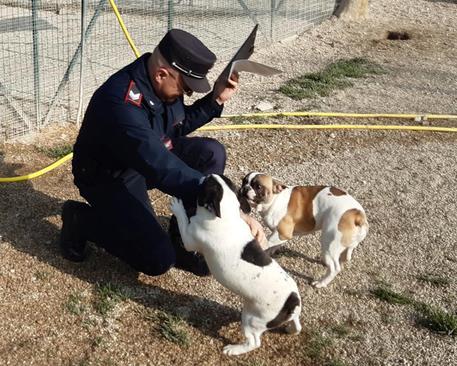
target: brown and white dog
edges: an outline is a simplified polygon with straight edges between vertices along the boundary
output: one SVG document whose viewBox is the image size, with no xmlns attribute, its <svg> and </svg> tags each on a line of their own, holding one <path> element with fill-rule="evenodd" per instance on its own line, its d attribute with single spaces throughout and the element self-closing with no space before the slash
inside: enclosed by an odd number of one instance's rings
<svg viewBox="0 0 457 366">
<path fill-rule="evenodd" d="M 327 186 L 287 186 L 279 182 L 269 175 L 257 172 L 252 172 L 244 177 L 240 191 L 240 195 L 248 200 L 250 206 L 256 209 L 264 219 L 266 225 L 273 231 L 268 240 L 268 251 L 271 255 L 282 244 L 296 235 L 305 235 L 321 229 L 321 258 L 327 269 L 326 275 L 315 281 L 311 284 L 318 288 L 327 286 L 341 270 L 341 263 L 351 260 L 352 253 L 355 247 L 364 239 L 368 232 L 368 224 L 365 212 L 361 205 L 351 196 L 338 188 Z"/>
</svg>

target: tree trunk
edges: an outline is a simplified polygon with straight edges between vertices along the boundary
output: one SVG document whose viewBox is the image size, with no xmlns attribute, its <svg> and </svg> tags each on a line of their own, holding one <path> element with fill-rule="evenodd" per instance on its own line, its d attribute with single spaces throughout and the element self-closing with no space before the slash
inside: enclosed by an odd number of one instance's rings
<svg viewBox="0 0 457 366">
<path fill-rule="evenodd" d="M 344 20 L 354 20 L 358 19 L 365 18 L 368 12 L 368 0 L 342 0 L 339 5 L 335 12 L 335 15 Z"/>
</svg>

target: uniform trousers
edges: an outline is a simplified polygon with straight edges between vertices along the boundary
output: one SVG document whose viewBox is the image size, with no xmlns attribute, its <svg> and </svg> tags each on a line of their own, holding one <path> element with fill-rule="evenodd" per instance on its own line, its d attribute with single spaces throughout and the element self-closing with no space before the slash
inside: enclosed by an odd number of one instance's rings
<svg viewBox="0 0 457 366">
<path fill-rule="evenodd" d="M 85 216 L 84 225 L 88 239 L 128 264 L 136 270 L 152 276 L 163 274 L 176 263 L 176 253 L 168 234 L 160 225 L 147 193 L 147 183 L 144 177 L 133 170 L 129 170 L 109 184 L 92 186 L 78 185 L 81 194 L 87 201 L 91 207 L 90 214 Z M 171 151 L 188 165 L 204 175 L 211 174 L 223 174 L 226 161 L 226 152 L 224 146 L 216 140 L 203 137 L 182 137 L 172 139 L 173 147 Z M 185 202 L 186 207 L 196 205 L 196 197 Z"/>
</svg>

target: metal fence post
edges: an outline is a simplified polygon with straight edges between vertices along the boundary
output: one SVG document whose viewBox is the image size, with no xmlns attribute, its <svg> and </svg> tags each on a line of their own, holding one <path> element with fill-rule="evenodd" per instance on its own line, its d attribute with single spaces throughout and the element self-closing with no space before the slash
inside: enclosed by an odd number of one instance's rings
<svg viewBox="0 0 457 366">
<path fill-rule="evenodd" d="M 42 126 L 46 126 L 49 121 L 50 113 L 57 99 L 57 97 L 67 82 L 81 50 L 81 41 L 71 59 L 69 64 L 59 85 L 49 106 L 47 113 L 43 119 Z M 90 21 L 84 33 L 84 36 L 86 40 L 88 39 L 99 15 L 106 1 L 107 0 L 100 0 Z"/>
<path fill-rule="evenodd" d="M 271 5 L 270 22 L 270 41 L 273 41 L 274 33 L 274 21 L 276 5 L 276 1 L 275 0 L 271 0 Z"/>
<path fill-rule="evenodd" d="M 32 6 L 32 28 L 33 50 L 34 90 L 34 97 L 36 117 L 36 128 L 40 127 L 41 116 L 40 105 L 41 101 L 40 94 L 40 73 L 39 50 L 39 44 L 37 24 L 38 16 L 37 11 L 39 7 L 38 2 L 41 0 L 31 0 Z"/>
<path fill-rule="evenodd" d="M 81 5 L 81 39 L 80 66 L 79 89 L 79 101 L 77 114 L 76 123 L 78 127 L 80 126 L 82 113 L 83 103 L 83 88 L 84 82 L 83 84 L 84 72 L 84 61 L 85 39 L 85 18 L 87 6 L 87 0 L 82 0 Z"/>
<path fill-rule="evenodd" d="M 174 6 L 174 0 L 169 0 L 168 3 L 168 22 L 167 29 L 169 30 L 173 28 L 173 24 Z"/>
</svg>

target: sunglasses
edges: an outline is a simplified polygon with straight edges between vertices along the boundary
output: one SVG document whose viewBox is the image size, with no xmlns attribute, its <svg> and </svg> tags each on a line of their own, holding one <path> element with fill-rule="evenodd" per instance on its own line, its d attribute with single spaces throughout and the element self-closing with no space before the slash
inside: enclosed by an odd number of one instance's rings
<svg viewBox="0 0 457 366">
<path fill-rule="evenodd" d="M 175 73 L 169 72 L 173 79 L 175 79 L 178 84 L 178 87 L 180 87 L 183 93 L 184 94 L 190 97 L 193 93 L 193 90 L 186 85 L 181 75 L 180 74 L 176 75 L 173 74 Z"/>
</svg>

